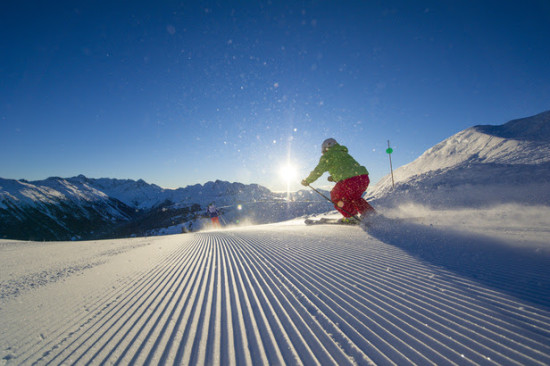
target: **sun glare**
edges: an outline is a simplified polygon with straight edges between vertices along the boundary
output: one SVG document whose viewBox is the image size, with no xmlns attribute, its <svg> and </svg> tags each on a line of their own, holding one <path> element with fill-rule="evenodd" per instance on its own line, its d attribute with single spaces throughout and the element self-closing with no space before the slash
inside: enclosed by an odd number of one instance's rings
<svg viewBox="0 0 550 366">
<path fill-rule="evenodd" d="M 284 164 L 286 165 L 281 166 L 279 170 L 279 174 L 282 179 L 286 182 L 289 183 L 297 179 L 297 170 L 293 165 L 289 164 Z"/>
</svg>

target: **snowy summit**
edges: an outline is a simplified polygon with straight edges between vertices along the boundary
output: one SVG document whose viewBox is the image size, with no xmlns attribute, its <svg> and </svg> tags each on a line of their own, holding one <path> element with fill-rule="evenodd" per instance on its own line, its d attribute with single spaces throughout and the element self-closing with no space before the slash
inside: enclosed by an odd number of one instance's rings
<svg viewBox="0 0 550 366">
<path fill-rule="evenodd" d="M 396 188 L 392 189 L 391 176 L 384 177 L 369 193 L 370 197 L 398 202 L 408 201 L 435 206 L 474 206 L 510 202 L 522 204 L 550 204 L 550 110 L 535 116 L 511 121 L 503 125 L 494 126 L 488 125 L 474 126 L 456 134 L 429 149 L 416 160 L 395 170 L 394 177 Z"/>
</svg>

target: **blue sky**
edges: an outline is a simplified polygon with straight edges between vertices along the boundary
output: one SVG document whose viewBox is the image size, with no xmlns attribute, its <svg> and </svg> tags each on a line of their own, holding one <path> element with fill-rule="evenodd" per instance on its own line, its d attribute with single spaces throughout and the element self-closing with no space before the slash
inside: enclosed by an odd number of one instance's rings
<svg viewBox="0 0 550 366">
<path fill-rule="evenodd" d="M 67 177 L 83 174 L 89 177 L 142 179 L 170 189 L 217 179 L 263 185 L 276 191 L 288 188 L 278 169 L 288 161 L 299 171 L 288 187 L 298 189 L 298 183 L 318 163 L 321 141 L 331 136 L 348 147 L 354 158 L 367 167 L 374 183 L 389 172 L 386 141 L 392 140 L 394 169 L 415 159 L 428 148 L 459 131 L 477 124 L 498 124 L 550 110 L 550 2 L 542 1 L 70 1 L 4 1 L 0 5 L 0 122 L 0 177 L 33 180 L 56 176 Z M 324 175 L 314 186 L 329 188 Z"/>
</svg>

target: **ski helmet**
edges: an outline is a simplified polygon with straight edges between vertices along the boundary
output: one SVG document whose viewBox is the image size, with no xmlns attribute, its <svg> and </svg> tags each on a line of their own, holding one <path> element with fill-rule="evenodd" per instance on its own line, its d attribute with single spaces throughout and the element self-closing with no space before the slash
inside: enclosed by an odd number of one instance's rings
<svg viewBox="0 0 550 366">
<path fill-rule="evenodd" d="M 332 138 L 327 138 L 322 144 L 322 153 L 326 152 L 329 148 L 337 144 L 337 142 L 336 140 Z"/>
</svg>

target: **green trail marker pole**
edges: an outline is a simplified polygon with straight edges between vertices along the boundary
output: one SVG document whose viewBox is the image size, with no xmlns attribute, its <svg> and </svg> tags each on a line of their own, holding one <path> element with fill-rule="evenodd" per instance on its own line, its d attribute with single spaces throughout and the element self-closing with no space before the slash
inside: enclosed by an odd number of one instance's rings
<svg viewBox="0 0 550 366">
<path fill-rule="evenodd" d="M 390 166 L 392 181 L 392 188 L 394 188 L 395 187 L 394 182 L 393 169 L 392 167 L 391 154 L 393 151 L 393 150 L 390 146 L 390 141 L 388 139 L 388 147 L 386 150 L 387 155 L 388 153 L 389 158 Z"/>
</svg>

